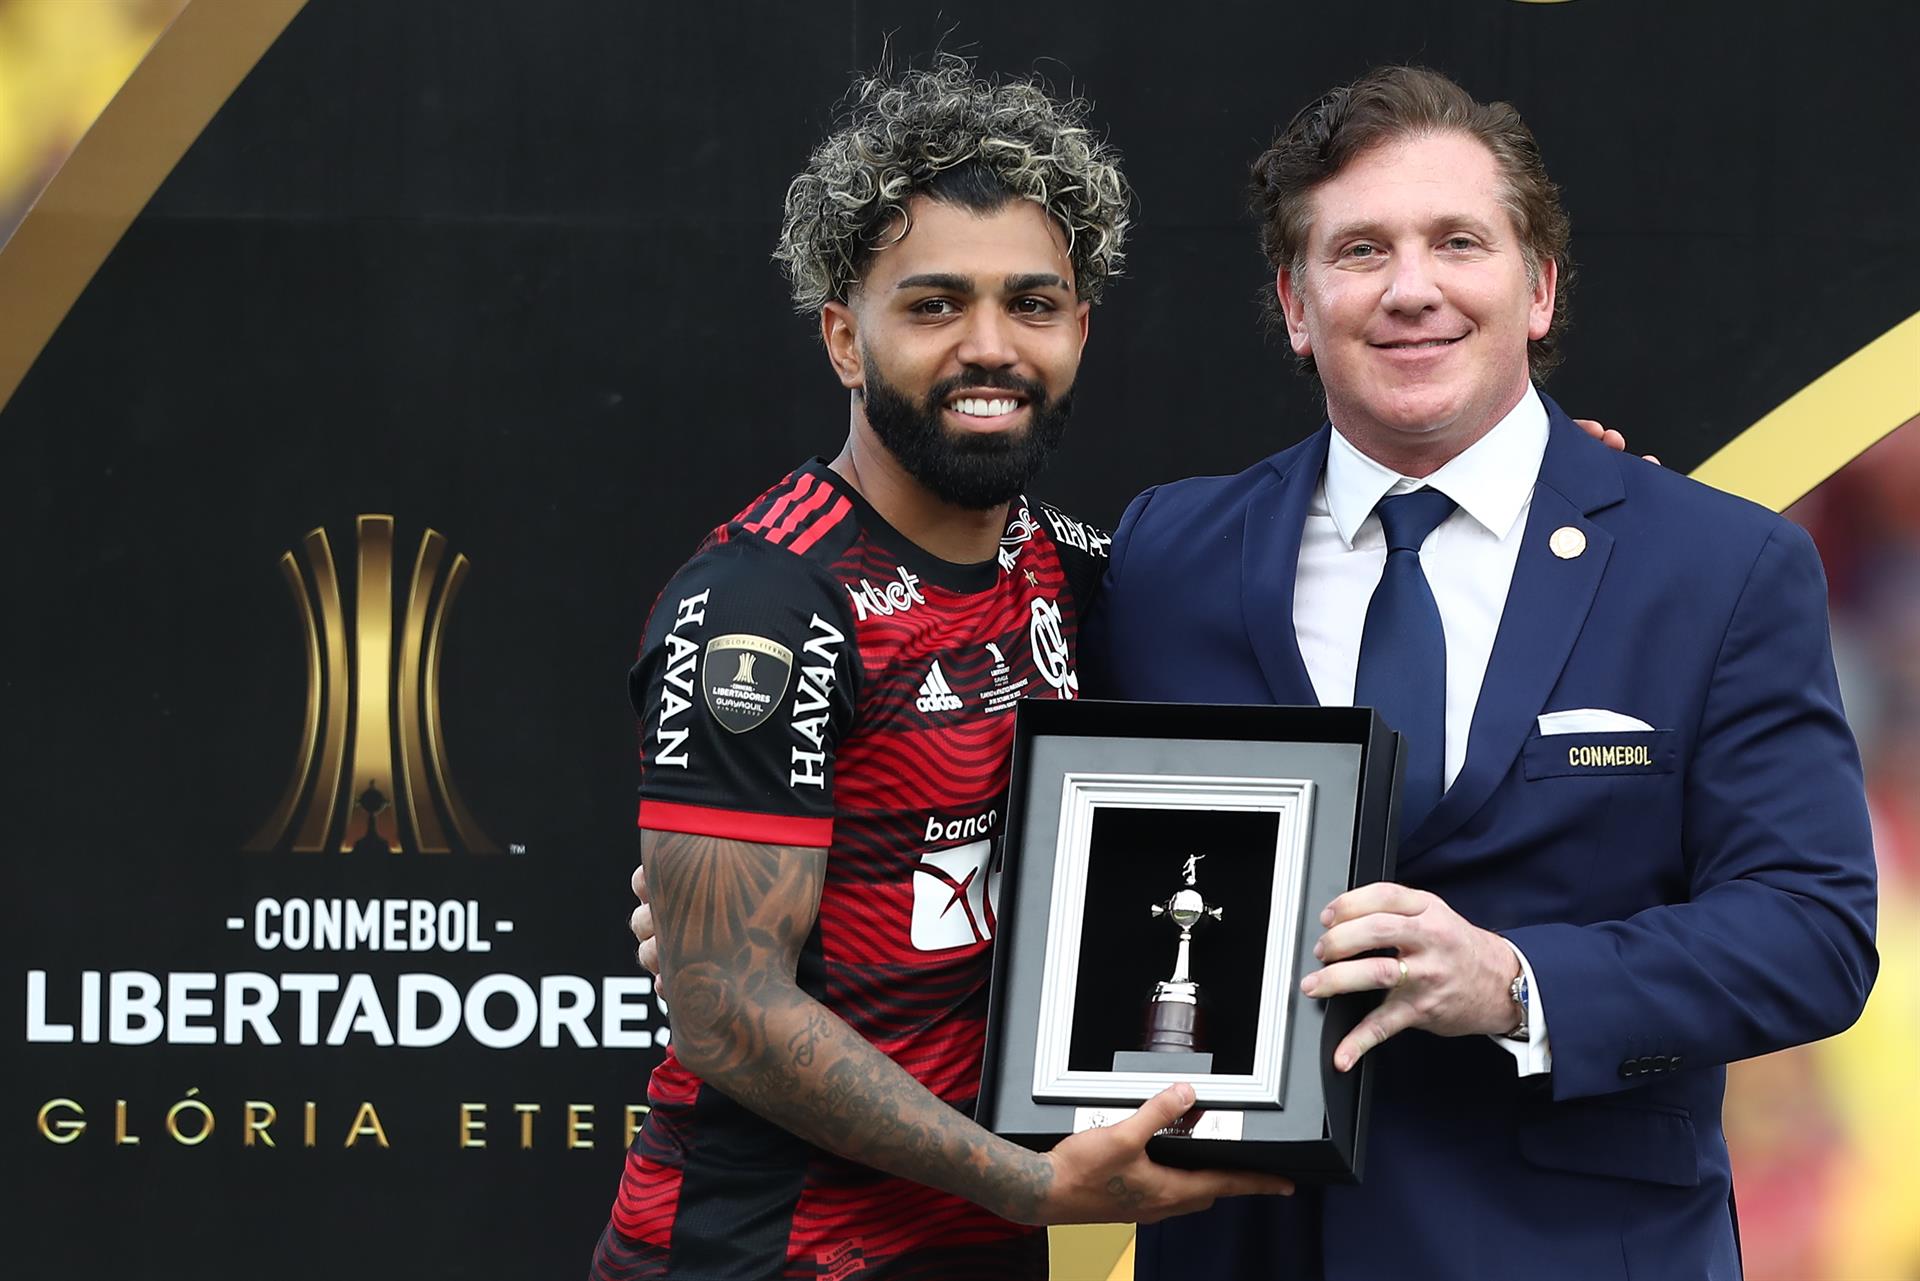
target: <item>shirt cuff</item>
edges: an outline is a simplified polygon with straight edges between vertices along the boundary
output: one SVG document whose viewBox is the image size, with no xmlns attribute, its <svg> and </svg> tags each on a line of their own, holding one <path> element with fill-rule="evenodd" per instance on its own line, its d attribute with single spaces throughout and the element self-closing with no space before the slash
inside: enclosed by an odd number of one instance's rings
<svg viewBox="0 0 1920 1281">
<path fill-rule="evenodd" d="M 1528 987 L 1528 1037 L 1523 1041 L 1497 1035 L 1491 1038 L 1515 1058 L 1518 1076 L 1524 1077 L 1549 1073 L 1553 1065 L 1542 996 L 1530 965 L 1524 953 L 1509 941 L 1509 945 L 1518 961 Z"/>
<path fill-rule="evenodd" d="M 833 818 L 776 815 L 693 805 L 643 798 L 638 811 L 638 826 L 643 829 L 707 836 L 765 844 L 826 848 L 832 845 Z"/>
</svg>

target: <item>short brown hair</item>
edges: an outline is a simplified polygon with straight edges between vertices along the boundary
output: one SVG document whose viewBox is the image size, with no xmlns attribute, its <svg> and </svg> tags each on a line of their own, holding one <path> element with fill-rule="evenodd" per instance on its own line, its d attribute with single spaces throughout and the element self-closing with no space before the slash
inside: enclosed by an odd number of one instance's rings
<svg viewBox="0 0 1920 1281">
<path fill-rule="evenodd" d="M 1556 185 L 1549 179 L 1535 139 L 1515 108 L 1501 101 L 1483 105 L 1445 75 L 1420 67 L 1392 66 L 1374 70 L 1350 84 L 1334 90 L 1299 112 L 1251 166 L 1250 202 L 1264 254 L 1275 272 L 1284 267 L 1297 275 L 1303 265 L 1311 221 L 1311 193 L 1362 154 L 1382 144 L 1413 136 L 1454 131 L 1485 144 L 1506 181 L 1502 200 L 1519 237 L 1530 282 L 1538 282 L 1543 261 L 1552 260 L 1559 267 L 1553 316 L 1546 336 L 1529 343 L 1529 372 L 1540 381 L 1559 363 L 1575 269 L 1569 253 L 1570 225 Z M 1279 302 L 1270 286 L 1264 293 L 1270 321 L 1285 325 Z"/>
</svg>

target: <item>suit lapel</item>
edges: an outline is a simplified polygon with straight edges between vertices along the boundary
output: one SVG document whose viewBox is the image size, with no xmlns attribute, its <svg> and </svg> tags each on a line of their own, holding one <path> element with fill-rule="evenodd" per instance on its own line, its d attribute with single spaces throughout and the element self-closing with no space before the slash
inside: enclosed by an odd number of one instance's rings
<svg viewBox="0 0 1920 1281">
<path fill-rule="evenodd" d="M 1242 597 L 1249 641 L 1276 704 L 1317 705 L 1317 698 L 1298 646 L 1293 623 L 1294 591 L 1305 517 L 1326 462 L 1330 428 L 1325 426 L 1314 436 L 1268 461 L 1277 474 L 1258 489 L 1247 505 L 1242 548 Z"/>
<path fill-rule="evenodd" d="M 1625 498 L 1618 466 L 1553 404 L 1549 400 L 1550 435 L 1513 575 L 1469 733 L 1468 751 L 1461 771 L 1428 818 L 1404 841 L 1399 857 L 1402 862 L 1423 853 L 1453 833 L 1487 801 L 1519 753 L 1564 666 L 1590 611 L 1614 543 L 1610 534 L 1591 519 L 1592 514 Z M 1585 543 L 1579 554 L 1565 558 L 1552 550 L 1553 535 L 1563 527 L 1578 530 Z"/>
</svg>

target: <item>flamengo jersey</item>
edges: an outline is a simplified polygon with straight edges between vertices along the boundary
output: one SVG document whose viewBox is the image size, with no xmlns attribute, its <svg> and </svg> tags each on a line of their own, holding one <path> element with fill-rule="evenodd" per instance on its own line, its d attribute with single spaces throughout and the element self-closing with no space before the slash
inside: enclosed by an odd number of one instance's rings
<svg viewBox="0 0 1920 1281">
<path fill-rule="evenodd" d="M 962 566 L 934 559 L 895 531 L 822 461 L 798 469 L 705 541 L 656 602 L 629 685 L 642 733 L 641 827 L 830 850 L 817 921 L 798 962 L 798 983 L 955 1109 L 971 1114 L 977 1092 L 998 878 L 991 840 L 1003 823 L 1015 705 L 1020 697 L 1075 698 L 1077 622 L 1103 567 L 1108 537 L 1043 505 L 1017 500 L 996 561 Z M 649 1082 L 650 1112 L 634 1142 L 595 1266 L 595 1277 L 720 1279 L 1043 1278 L 1047 1271 L 1045 1236 L 950 1195 L 831 1156 L 761 1119 L 687 1071 L 670 1051 Z"/>
</svg>

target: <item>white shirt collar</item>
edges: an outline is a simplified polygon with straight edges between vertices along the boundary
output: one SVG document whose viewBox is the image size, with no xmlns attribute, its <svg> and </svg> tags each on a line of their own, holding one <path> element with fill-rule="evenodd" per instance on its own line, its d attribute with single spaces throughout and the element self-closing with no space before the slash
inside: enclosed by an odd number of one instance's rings
<svg viewBox="0 0 1920 1281">
<path fill-rule="evenodd" d="M 1336 429 L 1332 433 L 1324 480 L 1328 511 L 1342 540 L 1351 548 L 1361 526 L 1383 496 L 1427 486 L 1444 493 L 1496 538 L 1504 538 L 1528 503 L 1543 460 L 1549 434 L 1546 410 L 1531 382 L 1522 397 L 1510 412 L 1479 440 L 1424 479 L 1408 478 L 1363 454 Z"/>
</svg>

